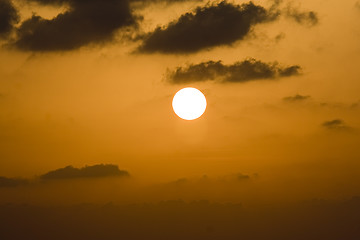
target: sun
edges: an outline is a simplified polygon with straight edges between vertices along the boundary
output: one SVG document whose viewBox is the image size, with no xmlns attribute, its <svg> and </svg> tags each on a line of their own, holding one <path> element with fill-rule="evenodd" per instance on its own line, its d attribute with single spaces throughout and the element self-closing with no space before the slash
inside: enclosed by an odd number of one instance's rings
<svg viewBox="0 0 360 240">
<path fill-rule="evenodd" d="M 185 120 L 193 120 L 198 118 L 205 112 L 207 104 L 206 99 L 203 93 L 197 89 L 192 87 L 188 87 L 180 90 L 176 93 L 173 99 L 172 104 L 173 109 L 176 114 L 177 115 L 181 118 Z"/>
</svg>

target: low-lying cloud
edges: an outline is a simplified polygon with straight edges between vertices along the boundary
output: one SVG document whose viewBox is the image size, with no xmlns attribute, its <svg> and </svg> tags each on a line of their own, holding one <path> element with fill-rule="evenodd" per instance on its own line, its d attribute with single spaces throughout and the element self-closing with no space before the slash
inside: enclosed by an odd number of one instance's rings
<svg viewBox="0 0 360 240">
<path fill-rule="evenodd" d="M 61 179 L 66 179 L 87 178 L 113 177 L 111 176 L 119 177 L 125 177 L 129 176 L 129 172 L 122 170 L 120 170 L 117 165 L 107 164 L 100 164 L 98 165 L 88 166 L 81 168 L 75 168 L 71 166 L 69 166 L 51 171 L 45 174 L 40 176 L 40 178 L 44 180 Z"/>
<path fill-rule="evenodd" d="M 222 83 L 235 82 L 245 82 L 263 79 L 276 79 L 282 77 L 287 77 L 299 75 L 301 70 L 301 66 L 295 65 L 286 67 L 282 67 L 277 63 L 266 63 L 252 58 L 229 65 L 225 65 L 220 61 L 210 61 L 197 64 L 192 64 L 185 67 L 178 67 L 174 70 L 169 72 L 167 77 L 170 83 L 180 84 L 193 82 L 214 81 Z"/>
<path fill-rule="evenodd" d="M 295 94 L 297 95 L 285 97 L 284 96 L 283 101 L 288 102 L 301 102 L 305 100 L 307 100 L 311 98 L 312 97 L 308 95 L 304 96 L 306 95 Z"/>
<path fill-rule="evenodd" d="M 0 177 L 0 188 L 3 187 L 16 187 L 18 186 L 27 184 L 27 180 L 23 179 L 13 178 Z"/>
</svg>

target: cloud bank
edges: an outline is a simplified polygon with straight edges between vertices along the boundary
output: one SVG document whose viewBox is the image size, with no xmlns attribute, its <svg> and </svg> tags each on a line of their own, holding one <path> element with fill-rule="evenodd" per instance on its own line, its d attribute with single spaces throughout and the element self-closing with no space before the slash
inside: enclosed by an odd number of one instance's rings
<svg viewBox="0 0 360 240">
<path fill-rule="evenodd" d="M 146 53 L 185 54 L 192 53 L 219 46 L 229 46 L 245 38 L 255 25 L 276 20 L 281 13 L 302 25 L 315 26 L 318 22 L 317 12 L 309 11 L 302 11 L 289 5 L 286 9 L 280 10 L 279 6 L 281 2 L 277 1 L 268 9 L 250 2 L 239 5 L 225 1 L 210 3 L 203 7 L 198 7 L 193 11 L 184 14 L 174 21 L 165 26 L 157 28 L 152 32 L 138 36 L 132 40 L 143 40 L 135 52 Z M 140 6 L 145 6 L 152 3 L 174 3 L 191 1 L 198 2 L 202 0 L 176 0 L 172 1 L 166 0 L 109 0 L 105 1 L 97 0 L 27 0 L 45 6 L 49 5 L 56 6 L 68 5 L 68 10 L 51 19 L 46 19 L 35 14 L 21 23 L 16 29 L 16 34 L 8 44 L 22 51 L 45 52 L 74 50 L 92 44 L 101 44 L 111 41 L 118 30 L 128 27 L 138 27 L 140 17 L 133 14 L 133 10 Z M 14 24 L 19 21 L 18 13 L 9 0 L 0 0 L 0 38 L 7 38 L 14 28 Z M 135 28 L 131 32 L 137 34 Z"/>
</svg>

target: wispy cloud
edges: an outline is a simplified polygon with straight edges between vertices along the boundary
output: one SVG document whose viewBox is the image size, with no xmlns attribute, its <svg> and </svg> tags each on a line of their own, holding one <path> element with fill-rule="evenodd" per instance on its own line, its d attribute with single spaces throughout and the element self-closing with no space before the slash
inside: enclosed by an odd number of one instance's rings
<svg viewBox="0 0 360 240">
<path fill-rule="evenodd" d="M 333 119 L 335 120 L 325 121 L 322 125 L 322 126 L 330 130 L 347 130 L 352 129 L 341 119 Z"/>
</svg>

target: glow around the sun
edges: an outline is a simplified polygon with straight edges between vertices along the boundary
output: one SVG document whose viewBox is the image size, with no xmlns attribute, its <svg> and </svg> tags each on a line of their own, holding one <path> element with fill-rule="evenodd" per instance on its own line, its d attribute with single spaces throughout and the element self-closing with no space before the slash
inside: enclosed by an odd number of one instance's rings
<svg viewBox="0 0 360 240">
<path fill-rule="evenodd" d="M 205 112 L 207 104 L 206 99 L 203 93 L 197 89 L 196 88 L 188 87 L 189 88 L 184 88 L 178 91 L 175 95 L 173 99 L 172 104 L 174 111 L 179 117 L 185 120 L 193 120 L 198 118 Z"/>
</svg>

